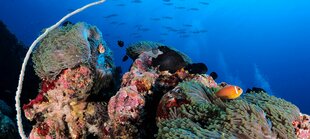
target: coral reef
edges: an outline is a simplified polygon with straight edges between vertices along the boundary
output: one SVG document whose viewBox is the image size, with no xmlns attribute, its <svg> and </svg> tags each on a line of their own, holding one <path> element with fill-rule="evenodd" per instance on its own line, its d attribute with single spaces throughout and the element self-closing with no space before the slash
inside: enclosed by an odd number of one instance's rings
<svg viewBox="0 0 310 139">
<path fill-rule="evenodd" d="M 114 67 L 111 52 L 102 39 L 101 33 L 96 27 L 83 23 L 78 23 L 74 25 L 69 24 L 61 27 L 51 32 L 40 44 L 33 56 L 35 66 L 35 70 L 37 74 L 42 80 L 40 91 L 36 98 L 23 106 L 24 111 L 26 118 L 32 121 L 37 121 L 33 127 L 31 132 L 29 138 L 85 138 L 91 135 L 99 137 L 105 136 L 104 127 L 105 123 L 108 119 L 107 106 L 105 102 L 91 99 L 104 94 L 98 93 L 103 88 L 107 88 L 113 80 L 113 71 Z M 97 51 L 98 46 L 105 48 L 104 54 Z"/>
<path fill-rule="evenodd" d="M 91 136 L 99 138 L 159 138 L 235 138 L 254 139 L 289 138 L 309 138 L 309 116 L 300 114 L 299 109 L 294 105 L 284 100 L 269 95 L 262 89 L 247 90 L 245 94 L 228 99 L 219 98 L 216 92 L 231 85 L 224 83 L 217 84 L 211 75 L 204 74 L 208 69 L 203 63 L 193 64 L 189 57 L 173 48 L 156 42 L 143 41 L 132 44 L 127 49 L 127 55 L 134 60 L 130 70 L 123 75 L 119 88 L 116 92 L 104 90 L 114 81 L 114 67 L 111 52 L 102 38 L 100 32 L 97 28 L 84 23 L 68 24 L 55 30 L 42 41 L 32 57 L 35 63 L 35 71 L 42 81 L 39 95 L 23 107 L 25 115 L 28 119 L 36 122 L 30 134 L 30 138 L 87 138 Z M 191 65 L 204 68 L 203 70 L 191 69 Z M 105 101 L 102 96 L 109 97 Z M 108 96 L 112 92 L 113 96 Z"/>
</svg>

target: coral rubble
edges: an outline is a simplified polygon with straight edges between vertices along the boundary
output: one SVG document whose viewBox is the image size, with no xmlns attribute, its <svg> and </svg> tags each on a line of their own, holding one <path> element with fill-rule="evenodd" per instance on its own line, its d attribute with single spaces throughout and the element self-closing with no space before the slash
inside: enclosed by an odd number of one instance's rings
<svg viewBox="0 0 310 139">
<path fill-rule="evenodd" d="M 242 96 L 237 96 L 232 99 L 223 99 L 217 96 L 216 92 L 225 87 L 227 83 L 217 84 L 212 77 L 206 74 L 207 68 L 204 64 L 195 64 L 204 67 L 203 72 L 197 72 L 189 71 L 188 65 L 194 65 L 189 57 L 173 48 L 156 42 L 143 41 L 130 45 L 127 49 L 127 55 L 134 60 L 130 70 L 123 75 L 119 90 L 114 92 L 113 96 L 107 100 L 101 99 L 107 92 L 102 88 L 108 88 L 113 79 L 114 67 L 111 52 L 102 38 L 100 32 L 97 28 L 84 23 L 71 24 L 61 27 L 54 31 L 42 41 L 33 56 L 36 72 L 42 81 L 39 95 L 23 107 L 26 117 L 30 120 L 37 121 L 30 134 L 30 138 L 86 138 L 93 136 L 100 138 L 159 138 L 242 138 L 246 139 L 299 138 L 310 138 L 309 129 L 309 116 L 300 114 L 299 109 L 294 105 L 284 100 L 269 95 L 262 89 L 249 90 Z"/>
</svg>

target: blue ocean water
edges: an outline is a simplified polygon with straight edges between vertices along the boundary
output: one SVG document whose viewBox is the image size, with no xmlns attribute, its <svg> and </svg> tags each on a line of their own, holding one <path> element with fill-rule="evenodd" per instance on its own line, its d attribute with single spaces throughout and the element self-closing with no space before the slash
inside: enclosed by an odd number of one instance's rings
<svg viewBox="0 0 310 139">
<path fill-rule="evenodd" d="M 309 89 L 310 83 L 310 8 L 310 1 L 305 0 L 202 0 L 108 0 L 103 4 L 91 8 L 70 18 L 71 22 L 83 21 L 96 26 L 102 31 L 104 38 L 114 53 L 116 65 L 121 66 L 126 72 L 132 61 L 121 62 L 126 50 L 117 46 L 117 40 L 123 40 L 126 45 L 141 40 L 158 41 L 174 47 L 190 56 L 194 62 L 201 62 L 206 63 L 209 69 L 208 73 L 215 71 L 220 76 L 216 81 L 239 85 L 245 90 L 254 86 L 263 88 L 271 94 L 289 101 L 297 105 L 303 113 L 310 113 L 310 93 Z M 79 1 L 47 0 L 0 0 L 0 18 L 13 34 L 28 47 L 33 40 L 41 34 L 42 29 L 49 27 L 68 13 L 92 1 L 88 0 Z"/>
</svg>

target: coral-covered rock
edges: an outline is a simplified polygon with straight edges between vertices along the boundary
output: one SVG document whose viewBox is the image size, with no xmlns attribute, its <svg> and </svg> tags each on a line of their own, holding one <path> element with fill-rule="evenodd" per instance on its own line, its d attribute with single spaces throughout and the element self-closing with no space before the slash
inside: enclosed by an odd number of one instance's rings
<svg viewBox="0 0 310 139">
<path fill-rule="evenodd" d="M 127 86 L 129 87 L 121 88 L 121 89 L 117 94 L 110 99 L 108 107 L 108 111 L 110 119 L 117 122 L 119 121 L 122 122 L 129 120 L 134 120 L 132 121 L 138 120 L 141 114 L 142 110 L 143 106 L 144 108 L 145 102 L 144 97 L 140 95 L 135 86 Z"/>
<path fill-rule="evenodd" d="M 292 123 L 295 129 L 295 132 L 298 138 L 303 139 L 309 139 L 310 137 L 310 116 L 305 114 L 301 114 L 301 112 L 299 118 L 299 119 L 292 122 L 294 123 Z"/>
<path fill-rule="evenodd" d="M 81 64 L 84 64 L 95 67 L 99 70 L 109 69 L 113 67 L 113 62 L 111 56 L 111 52 L 102 38 L 101 32 L 95 27 L 89 25 L 85 23 L 78 23 L 74 25 L 69 25 L 60 27 L 54 30 L 45 37 L 40 43 L 39 47 L 34 51 L 33 58 L 36 74 L 42 79 L 48 80 L 52 80 L 56 79 L 57 75 L 61 73 L 63 69 L 68 69 L 73 68 Z M 97 51 L 99 45 L 104 47 L 105 52 L 102 54 Z"/>
<path fill-rule="evenodd" d="M 106 105 L 99 102 L 90 102 L 86 101 L 86 100 L 90 94 L 94 79 L 91 70 L 84 66 L 74 69 L 68 69 L 63 71 L 58 80 L 54 81 L 54 87 L 47 90 L 48 91 L 40 95 L 41 101 L 36 100 L 36 102 L 31 101 L 30 105 L 24 105 L 28 107 L 24 107 L 25 115 L 28 119 L 37 121 L 37 123 L 32 130 L 30 136 L 32 138 L 50 137 L 53 138 L 64 138 L 68 137 L 75 138 L 81 138 L 85 137 L 89 134 L 104 136 L 101 132 L 104 122 L 107 121 L 107 114 Z"/>
<path fill-rule="evenodd" d="M 138 58 L 140 54 L 144 53 L 142 52 L 153 51 L 151 50 L 158 51 L 156 50 L 159 46 L 163 46 L 163 44 L 157 42 L 147 41 L 141 41 L 134 43 L 130 45 L 126 49 L 126 54 L 131 58 L 134 60 Z"/>
<path fill-rule="evenodd" d="M 89 136 L 95 136 L 102 138 L 108 135 L 106 131 L 106 126 L 109 119 L 107 109 L 107 105 L 103 100 L 99 91 L 109 87 L 113 81 L 113 72 L 114 66 L 111 52 L 102 38 L 101 32 L 96 27 L 83 23 L 78 23 L 74 25 L 69 24 L 61 27 L 51 32 L 40 44 L 33 56 L 35 64 L 35 70 L 37 74 L 42 80 L 40 91 L 36 98 L 32 100 L 23 107 L 26 118 L 36 122 L 28 138 L 86 138 Z"/>
</svg>

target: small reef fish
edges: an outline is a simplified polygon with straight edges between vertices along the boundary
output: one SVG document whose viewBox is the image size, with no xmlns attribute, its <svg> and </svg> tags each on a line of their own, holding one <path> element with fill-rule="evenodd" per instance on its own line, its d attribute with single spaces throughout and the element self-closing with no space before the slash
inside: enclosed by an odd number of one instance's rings
<svg viewBox="0 0 310 139">
<path fill-rule="evenodd" d="M 100 43 L 98 46 L 98 52 L 101 54 L 105 52 L 105 50 L 104 46 Z"/>
<path fill-rule="evenodd" d="M 70 21 L 66 21 L 62 23 L 62 26 L 73 25 L 74 25 L 74 23 Z"/>
<path fill-rule="evenodd" d="M 188 10 L 193 11 L 199 11 L 199 9 L 197 8 L 191 8 Z"/>
<path fill-rule="evenodd" d="M 160 21 L 160 18 L 150 18 L 151 20 L 156 21 Z"/>
<path fill-rule="evenodd" d="M 124 4 L 118 4 L 115 6 L 121 6 L 121 7 L 126 5 Z"/>
<path fill-rule="evenodd" d="M 183 26 L 188 27 L 192 27 L 192 25 L 190 24 L 183 24 Z"/>
<path fill-rule="evenodd" d="M 184 69 L 186 70 L 191 74 L 205 74 L 208 70 L 207 66 L 203 63 L 194 63 L 192 64 L 188 64 L 187 67 L 186 65 Z"/>
<path fill-rule="evenodd" d="M 171 20 L 174 18 L 170 16 L 164 16 L 161 18 Z"/>
<path fill-rule="evenodd" d="M 214 80 L 215 80 L 219 77 L 218 76 L 216 72 L 211 72 L 210 75 L 213 79 Z"/>
<path fill-rule="evenodd" d="M 104 17 L 105 18 L 109 18 L 118 16 L 118 14 L 111 14 Z"/>
<path fill-rule="evenodd" d="M 185 7 L 178 7 L 176 6 L 175 8 L 180 10 L 185 9 L 187 8 Z"/>
<path fill-rule="evenodd" d="M 139 28 L 139 31 L 146 32 L 150 30 L 151 29 L 145 28 Z"/>
<path fill-rule="evenodd" d="M 219 97 L 223 99 L 235 99 L 237 98 L 241 95 L 243 91 L 240 87 L 236 86 L 235 86 L 230 85 L 226 86 L 218 91 L 218 92 L 215 93 L 217 97 Z"/>
<path fill-rule="evenodd" d="M 117 43 L 119 47 L 123 47 L 124 46 L 124 42 L 120 40 L 118 40 Z"/>
<path fill-rule="evenodd" d="M 134 0 L 130 2 L 134 3 L 142 3 L 142 1 L 140 0 Z"/>
<path fill-rule="evenodd" d="M 170 6 L 174 4 L 172 3 L 164 3 L 164 5 Z"/>
<path fill-rule="evenodd" d="M 207 2 L 199 2 L 200 4 L 205 5 L 209 5 L 209 3 Z"/>
<path fill-rule="evenodd" d="M 129 57 L 126 55 L 122 58 L 123 63 L 124 62 L 127 61 Z"/>
</svg>

